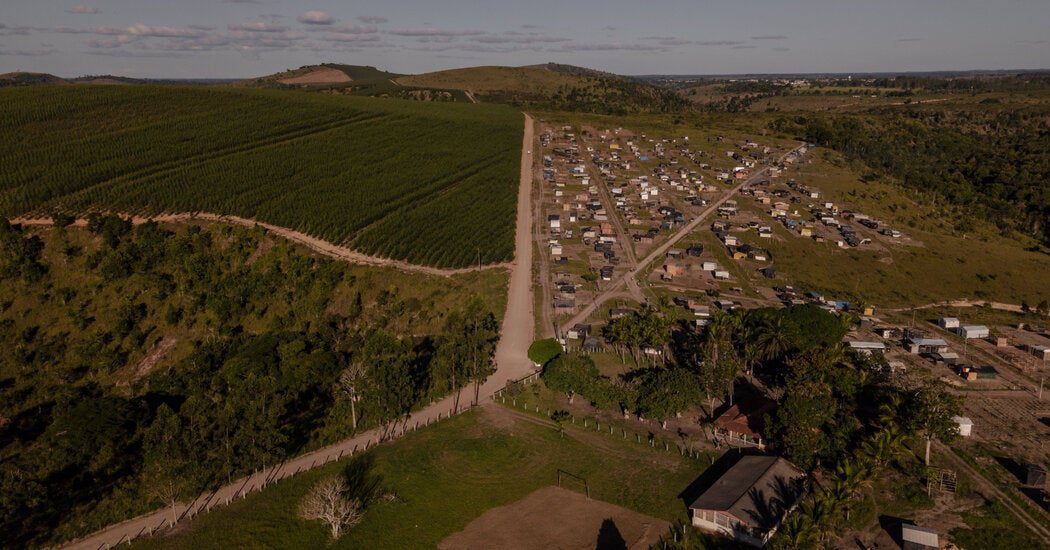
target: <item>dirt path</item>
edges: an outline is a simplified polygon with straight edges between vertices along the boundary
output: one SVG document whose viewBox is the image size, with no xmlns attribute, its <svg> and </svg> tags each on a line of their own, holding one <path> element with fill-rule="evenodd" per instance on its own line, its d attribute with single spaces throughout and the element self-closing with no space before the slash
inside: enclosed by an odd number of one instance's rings
<svg viewBox="0 0 1050 550">
<path fill-rule="evenodd" d="M 65 544 L 64 548 L 88 550 L 112 547 L 157 530 L 164 530 L 172 518 L 189 519 L 216 506 L 221 506 L 277 481 L 323 465 L 445 418 L 469 408 L 469 391 L 465 390 L 459 400 L 454 393 L 415 412 L 406 419 L 370 430 L 331 445 L 264 468 L 229 485 L 202 494 L 188 504 L 180 503 L 173 508 L 161 509 L 108 527 L 84 538 Z M 510 265 L 511 271 L 506 312 L 503 322 L 501 338 L 495 352 L 496 371 L 478 389 L 478 402 L 483 402 L 509 382 L 533 373 L 535 369 L 527 356 L 527 350 L 533 339 L 534 327 L 533 313 L 531 218 L 533 119 L 526 114 L 516 220 L 515 259 Z M 454 410 L 458 400 L 459 410 Z"/>
<path fill-rule="evenodd" d="M 988 301 L 962 299 L 960 300 L 950 300 L 922 305 L 916 306 L 892 309 L 886 311 L 902 312 L 906 311 L 944 307 L 968 308 L 971 307 L 989 307 L 993 309 L 1004 311 L 1019 313 L 1023 312 L 1021 305 Z"/>
<path fill-rule="evenodd" d="M 408 263 L 404 261 L 368 255 L 349 248 L 337 245 L 292 229 L 231 215 L 198 212 L 166 214 L 151 217 L 131 216 L 132 222 L 137 225 L 151 221 L 166 223 L 177 223 L 199 221 L 214 223 L 226 223 L 250 227 L 259 226 L 274 234 L 306 247 L 315 252 L 330 258 L 355 264 L 394 268 L 403 271 L 446 277 L 477 271 L 478 267 L 446 269 Z M 25 225 L 46 226 L 54 225 L 50 218 L 13 218 L 11 222 Z M 508 263 L 483 265 L 480 269 L 496 269 L 511 267 Z M 77 219 L 73 225 L 80 227 L 87 226 L 87 219 Z"/>
<path fill-rule="evenodd" d="M 638 262 L 636 266 L 606 287 L 605 291 L 598 295 L 585 307 L 564 325 L 570 327 L 583 322 L 604 303 L 620 292 L 620 288 L 630 284 L 627 280 L 634 280 L 637 275 L 646 269 L 648 265 L 663 255 L 680 240 L 690 234 L 727 200 L 738 193 L 742 188 L 762 178 L 768 170 L 767 166 L 729 191 L 713 202 L 690 222 L 663 243 L 655 248 L 650 254 Z M 804 146 L 800 145 L 780 157 L 780 161 Z"/>
</svg>

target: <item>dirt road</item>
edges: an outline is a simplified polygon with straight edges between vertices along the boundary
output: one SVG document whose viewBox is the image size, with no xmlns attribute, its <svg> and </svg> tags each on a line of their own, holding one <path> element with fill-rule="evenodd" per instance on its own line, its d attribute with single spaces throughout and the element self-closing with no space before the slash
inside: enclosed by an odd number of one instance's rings
<svg viewBox="0 0 1050 550">
<path fill-rule="evenodd" d="M 292 229 L 231 215 L 198 212 L 196 213 L 183 213 L 163 214 L 151 217 L 129 216 L 136 225 L 152 221 L 171 223 L 198 221 L 214 223 L 226 223 L 250 227 L 259 226 L 274 234 L 306 247 L 322 255 L 338 260 L 363 265 L 390 267 L 403 271 L 438 276 L 447 277 L 480 270 L 476 267 L 447 269 L 415 264 L 399 260 L 368 255 L 309 235 Z M 26 225 L 49 226 L 54 224 L 50 218 L 13 218 L 10 222 Z M 489 269 L 508 268 L 510 263 L 481 265 L 482 270 Z M 82 227 L 87 225 L 87 219 L 77 219 L 73 225 Z"/>
<path fill-rule="evenodd" d="M 84 538 L 65 544 L 66 548 L 88 550 L 112 547 L 166 526 L 174 518 L 191 518 L 216 506 L 220 506 L 276 481 L 319 466 L 395 437 L 417 427 L 424 426 L 453 414 L 457 396 L 451 395 L 414 413 L 405 420 L 370 430 L 329 446 L 260 470 L 229 485 L 202 494 L 188 504 L 180 503 L 173 508 L 166 508 L 113 525 Z M 479 402 L 484 403 L 508 382 L 522 378 L 535 371 L 526 354 L 534 336 L 533 299 L 531 280 L 532 257 L 531 216 L 533 120 L 526 114 L 516 221 L 515 257 L 512 263 L 506 313 L 502 325 L 502 334 L 495 353 L 496 371 L 479 388 Z M 471 389 L 464 389 L 459 410 L 469 408 Z"/>
<path fill-rule="evenodd" d="M 619 293 L 622 286 L 632 284 L 628 281 L 635 281 L 635 277 L 654 261 L 662 256 L 679 241 L 694 231 L 709 216 L 717 210 L 725 201 L 734 196 L 744 187 L 761 179 L 768 170 L 768 166 L 757 172 L 749 178 L 733 188 L 711 204 L 691 221 L 674 234 L 666 241 L 657 247 L 647 256 L 638 262 L 635 267 L 607 286 L 605 290 L 564 325 L 570 327 L 583 322 L 608 300 Z M 779 157 L 781 161 L 790 154 L 800 149 L 802 145 Z"/>
</svg>

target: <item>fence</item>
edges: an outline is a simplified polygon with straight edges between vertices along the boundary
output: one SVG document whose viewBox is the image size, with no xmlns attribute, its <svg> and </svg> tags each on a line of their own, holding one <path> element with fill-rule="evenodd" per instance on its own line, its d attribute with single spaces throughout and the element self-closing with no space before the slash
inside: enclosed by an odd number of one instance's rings
<svg viewBox="0 0 1050 550">
<path fill-rule="evenodd" d="M 577 416 L 569 415 L 570 424 L 587 429 L 592 429 L 599 433 L 607 434 L 612 437 L 620 437 L 624 440 L 633 440 L 638 444 L 646 444 L 651 448 L 658 450 L 662 447 L 665 452 L 678 452 L 682 456 L 697 460 L 705 460 L 709 466 L 715 459 L 701 450 L 688 445 L 683 445 L 678 442 L 666 439 L 649 432 L 643 440 L 642 435 L 638 432 L 606 421 L 604 424 L 596 417 Z M 554 411 L 549 408 L 544 409 L 535 404 L 530 405 L 524 398 L 519 406 L 517 397 L 502 396 L 493 395 L 493 399 L 514 410 L 519 410 L 552 421 Z"/>
<path fill-rule="evenodd" d="M 439 410 L 436 416 L 426 409 L 416 412 L 424 418 L 411 423 L 411 416 L 402 421 L 395 421 L 335 444 L 259 470 L 228 485 L 203 492 L 186 505 L 179 504 L 171 508 L 166 508 L 113 525 L 91 534 L 63 544 L 62 548 L 83 548 L 89 550 L 105 550 L 124 543 L 130 544 L 133 540 L 143 536 L 150 536 L 207 512 L 219 506 L 227 505 L 280 481 L 298 474 L 365 451 L 383 442 L 390 441 L 418 429 L 473 409 L 474 405 L 465 405 L 457 409 Z M 91 539 L 104 539 L 100 542 L 92 542 Z"/>
</svg>

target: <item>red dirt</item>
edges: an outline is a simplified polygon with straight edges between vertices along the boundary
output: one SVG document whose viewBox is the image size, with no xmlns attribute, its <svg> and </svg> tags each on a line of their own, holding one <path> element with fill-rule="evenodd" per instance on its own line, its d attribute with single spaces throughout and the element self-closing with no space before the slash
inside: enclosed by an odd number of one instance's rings
<svg viewBox="0 0 1050 550">
<path fill-rule="evenodd" d="M 447 550 L 500 548 L 507 550 L 545 549 L 549 548 L 590 550 L 601 546 L 599 536 L 601 530 L 603 542 L 613 539 L 622 540 L 627 549 L 646 549 L 656 544 L 661 536 L 671 528 L 669 523 L 602 501 L 590 499 L 580 493 L 551 486 L 537 490 L 517 502 L 489 510 L 474 520 L 463 530 L 448 537 L 439 544 L 438 549 Z"/>
</svg>

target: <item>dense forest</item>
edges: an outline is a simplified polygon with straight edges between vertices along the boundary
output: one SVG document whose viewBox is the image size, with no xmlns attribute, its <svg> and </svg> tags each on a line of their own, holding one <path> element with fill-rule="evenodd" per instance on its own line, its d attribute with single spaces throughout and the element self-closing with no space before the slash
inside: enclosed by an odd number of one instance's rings
<svg viewBox="0 0 1050 550">
<path fill-rule="evenodd" d="M 65 226 L 70 220 L 59 219 L 56 229 L 34 231 L 0 222 L 0 337 L 8 346 L 0 358 L 0 526 L 5 546 L 35 546 L 56 543 L 217 486 L 253 470 L 402 416 L 421 405 L 487 377 L 499 328 L 490 296 L 470 296 L 484 288 L 475 281 L 414 277 L 402 291 L 389 274 L 375 282 L 367 269 L 309 256 L 257 229 L 222 226 L 165 228 L 152 222 L 136 226 L 115 216 L 93 216 L 86 230 Z"/>
<path fill-rule="evenodd" d="M 775 130 L 792 133 L 817 144 L 832 147 L 878 171 L 899 179 L 905 186 L 924 192 L 932 192 L 952 203 L 967 207 L 973 215 L 989 219 L 1006 229 L 1020 231 L 1050 246 L 1050 110 L 1046 104 L 1001 109 L 997 100 L 991 98 L 981 101 L 980 108 L 935 108 L 889 109 L 858 115 L 780 117 L 771 124 Z M 967 220 L 959 219 L 960 228 L 965 228 Z"/>
</svg>

